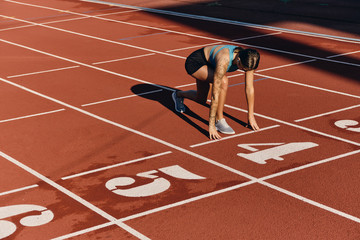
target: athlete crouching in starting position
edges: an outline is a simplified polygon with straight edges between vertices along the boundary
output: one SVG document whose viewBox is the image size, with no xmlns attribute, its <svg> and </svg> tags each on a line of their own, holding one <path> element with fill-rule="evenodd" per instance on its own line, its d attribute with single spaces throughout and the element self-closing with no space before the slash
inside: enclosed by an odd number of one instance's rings
<svg viewBox="0 0 360 240">
<path fill-rule="evenodd" d="M 226 134 L 235 134 L 234 130 L 227 124 L 223 116 L 223 112 L 228 85 L 228 78 L 225 76 L 226 72 L 236 71 L 238 69 L 245 71 L 245 88 L 248 110 L 248 123 L 254 131 L 259 129 L 254 116 L 254 88 L 253 84 L 254 74 L 254 70 L 258 67 L 260 56 L 256 50 L 243 48 L 231 45 L 218 45 L 205 47 L 196 51 L 189 55 L 185 62 L 185 66 L 187 73 L 196 79 L 197 90 L 183 91 L 177 91 L 173 93 L 172 97 L 175 103 L 175 108 L 177 112 L 185 112 L 185 107 L 183 102 L 184 97 L 203 104 L 206 103 L 208 94 L 210 87 L 212 83 L 212 93 L 209 117 L 209 135 L 210 139 L 220 139 L 221 137 L 217 131 Z"/>
</svg>

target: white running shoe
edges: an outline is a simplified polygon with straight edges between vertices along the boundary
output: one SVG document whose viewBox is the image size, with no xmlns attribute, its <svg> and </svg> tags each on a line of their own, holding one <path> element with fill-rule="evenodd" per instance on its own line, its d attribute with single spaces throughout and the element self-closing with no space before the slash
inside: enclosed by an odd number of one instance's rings
<svg viewBox="0 0 360 240">
<path fill-rule="evenodd" d="M 235 134 L 235 131 L 229 126 L 224 118 L 220 120 L 215 123 L 215 126 L 217 130 L 218 131 L 224 134 Z"/>
</svg>

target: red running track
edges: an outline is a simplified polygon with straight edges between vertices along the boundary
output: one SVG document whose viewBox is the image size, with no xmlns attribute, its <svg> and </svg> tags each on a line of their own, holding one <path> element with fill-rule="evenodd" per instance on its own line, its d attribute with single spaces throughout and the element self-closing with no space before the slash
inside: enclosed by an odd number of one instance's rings
<svg viewBox="0 0 360 240">
<path fill-rule="evenodd" d="M 359 185 L 360 127 L 359 42 L 274 31 L 269 29 L 239 26 L 158 14 L 121 7 L 74 1 L 35 1 L 22 0 L 1 2 L 0 19 L 0 89 L 3 103 L 0 115 L 0 183 L 0 238 L 17 239 L 360 239 Z M 184 71 L 184 58 L 200 46 L 231 43 L 257 48 L 262 57 L 255 81 L 256 97 L 256 117 L 262 131 L 254 132 L 245 128 L 246 110 L 242 72 L 229 74 L 230 84 L 226 106 L 226 119 L 237 133 L 218 141 L 209 141 L 207 134 L 208 108 L 189 101 L 185 102 L 188 110 L 182 115 L 174 112 L 171 94 L 173 89 L 194 89 L 194 82 Z"/>
</svg>

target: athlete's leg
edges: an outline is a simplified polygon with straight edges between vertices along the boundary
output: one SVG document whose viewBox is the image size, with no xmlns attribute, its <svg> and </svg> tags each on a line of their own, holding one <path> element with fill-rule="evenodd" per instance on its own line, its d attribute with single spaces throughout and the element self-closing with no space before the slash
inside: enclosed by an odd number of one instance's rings
<svg viewBox="0 0 360 240">
<path fill-rule="evenodd" d="M 210 88 L 210 84 L 213 80 L 214 70 L 206 65 L 204 65 L 191 76 L 196 79 L 197 89 L 198 90 L 180 91 L 177 94 L 178 98 L 179 97 L 187 98 L 202 104 L 206 103 L 208 94 Z"/>
</svg>

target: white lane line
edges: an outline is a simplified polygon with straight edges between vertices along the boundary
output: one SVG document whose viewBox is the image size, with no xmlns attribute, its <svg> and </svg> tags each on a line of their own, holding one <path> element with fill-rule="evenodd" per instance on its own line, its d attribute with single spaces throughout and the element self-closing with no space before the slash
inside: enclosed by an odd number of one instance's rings
<svg viewBox="0 0 360 240">
<path fill-rule="evenodd" d="M 355 105 L 348 107 L 344 108 L 332 111 L 331 111 L 324 113 L 312 116 L 300 119 L 295 120 L 295 122 L 300 122 L 305 121 L 307 120 L 316 118 L 328 115 L 335 113 L 336 113 L 352 109 L 360 107 L 360 104 L 356 105 Z"/>
<path fill-rule="evenodd" d="M 128 127 L 124 125 L 118 123 L 102 117 L 72 105 L 46 95 L 33 90 L 16 83 L 7 80 L 0 77 L 0 81 L 21 89 L 43 98 L 47 99 L 51 101 L 59 104 L 67 108 L 69 108 L 81 113 L 90 117 L 109 124 L 127 131 L 154 141 L 179 151 L 192 156 L 219 167 L 251 180 L 256 179 L 250 175 L 237 170 L 208 158 L 168 142 L 150 135 Z"/>
<path fill-rule="evenodd" d="M 111 165 L 104 167 L 91 170 L 75 174 L 71 175 L 62 178 L 60 179 L 65 180 L 69 179 L 86 175 L 99 172 L 102 171 L 114 168 L 121 166 L 125 166 L 126 165 L 143 161 L 154 158 L 166 155 L 172 153 L 171 151 L 167 151 L 167 152 L 160 153 L 145 157 L 127 161 L 116 164 Z"/>
<path fill-rule="evenodd" d="M 327 211 L 345 218 L 349 219 L 358 223 L 360 223 L 360 219 L 356 217 L 346 213 L 330 207 L 320 203 L 304 197 L 297 194 L 284 189 L 274 185 L 267 182 L 261 181 L 260 183 L 270 188 L 285 194 L 299 200 L 319 208 L 323 209 Z"/>
<path fill-rule="evenodd" d="M 46 115 L 62 111 L 66 110 L 64 109 L 60 109 L 56 110 L 50 111 L 34 114 L 28 115 L 14 118 L 2 120 L 0 120 L 0 123 L 2 123 L 18 120 L 30 118 L 38 116 Z"/>
<path fill-rule="evenodd" d="M 146 54 L 134 56 L 125 58 L 110 60 L 98 62 L 92 63 L 94 65 L 102 64 L 107 63 L 122 61 L 126 60 L 139 58 L 147 56 L 155 55 L 155 53 L 148 53 L 150 54 Z"/>
<path fill-rule="evenodd" d="M 43 22 L 42 24 L 52 24 L 66 22 L 80 20 L 87 19 L 93 17 L 90 15 L 89 15 L 85 17 L 77 17 L 68 19 L 51 21 L 47 22 Z M 109 13 L 94 15 L 92 16 L 100 17 L 105 16 L 117 14 L 123 13 L 134 12 L 140 11 L 138 10 L 130 10 L 128 11 L 122 11 Z M 16 27 L 12 27 L 3 29 L 0 29 L 0 33 L 2 31 L 6 31 L 18 29 L 32 27 L 36 27 L 32 24 L 27 24 L 29 25 L 24 25 Z"/>
<path fill-rule="evenodd" d="M 105 18 L 97 17 L 89 15 L 81 14 L 73 12 L 67 11 L 65 11 L 75 15 L 87 16 L 106 21 L 108 21 L 129 25 L 134 26 L 151 29 L 168 32 L 174 33 L 187 36 L 193 37 L 210 40 L 216 41 L 220 41 L 226 43 L 235 44 L 239 44 L 239 43 L 232 41 L 223 40 L 210 37 L 203 36 L 192 34 L 166 29 L 154 27 L 147 26 L 138 24 L 121 21 Z M 355 66 L 360 66 L 360 64 L 357 64 L 332 60 L 328 58 L 323 58 L 297 53 L 281 50 L 275 49 L 259 46 L 242 43 L 243 46 L 254 47 L 254 48 L 263 49 L 268 51 L 279 52 L 281 53 L 310 58 L 326 61 L 334 62 L 342 64 L 350 65 Z M 45 7 L 39 5 L 27 4 L 14 1 L 10 0 L 6 0 L 13 3 L 22 4 L 34 7 L 49 9 L 56 11 L 64 11 L 64 10 L 57 9 L 53 8 Z M 165 54 L 167 53 L 163 53 L 161 54 Z M 360 38 L 359 41 L 360 43 Z"/>
<path fill-rule="evenodd" d="M 349 55 L 359 53 L 360 51 L 359 49 L 358 51 L 356 51 L 345 53 L 334 55 L 326 57 L 327 58 L 332 58 L 336 57 Z"/>
<path fill-rule="evenodd" d="M 123 222 L 144 216 L 154 213 L 162 211 L 189 203 L 199 200 L 203 199 L 220 194 L 235 190 L 252 184 L 257 182 L 254 180 L 246 182 L 223 189 L 208 193 L 191 198 L 178 202 L 160 207 L 150 210 L 133 215 L 129 216 L 119 219 L 119 221 Z M 95 226 L 75 232 L 65 235 L 55 239 L 53 240 L 60 240 L 67 239 L 71 237 L 77 236 L 100 229 L 113 225 L 115 223 L 105 223 L 107 224 L 103 224 Z"/>
<path fill-rule="evenodd" d="M 170 147 L 199 159 L 234 173 L 249 179 L 253 181 L 257 181 L 257 179 L 247 174 L 215 161 L 195 153 L 172 144 L 157 138 L 130 128 L 86 111 L 40 93 L 15 83 L 9 81 L 5 79 L 0 78 L 0 81 L 2 81 L 9 84 L 29 92 L 74 110 L 84 114 L 88 116 L 110 124 L 144 137 Z M 84 201 L 83 199 L 64 188 L 41 175 L 40 174 L 41 179 L 46 181 L 60 188 L 60 190 L 69 195 L 80 202 Z M 268 117 L 259 114 L 255 114 L 258 116 L 268 118 L 268 119 L 299 128 L 304 130 L 309 131 L 326 136 L 332 136 L 327 134 L 326 134 L 283 121 Z M 122 222 L 116 224 L 136 236 L 142 236 L 145 240 L 146 237 L 137 232 L 133 229 L 126 225 Z M 13 163 L 18 165 L 30 172 L 33 173 L 33 170 L 6 155 L 1 152 L 1 156 L 2 156 L 12 161 Z M 94 208 L 94 211 L 100 214 L 106 214 L 105 217 L 109 217 L 113 220 L 112 216 L 111 216 L 94 206 L 90 205 L 89 207 Z M 236 109 L 244 112 L 248 112 L 242 109 L 236 108 Z M 354 144 L 360 147 L 360 144 L 356 143 Z M 9 43 L 14 44 L 5 40 L 1 40 Z M 345 139 L 335 138 L 342 141 Z M 331 211 L 331 208 L 325 209 Z M 309 203 L 312 204 L 311 200 Z"/>
<path fill-rule="evenodd" d="M 242 136 L 259 132 L 271 129 L 278 127 L 280 127 L 280 125 L 273 125 L 268 127 L 262 128 L 259 130 L 255 132 L 256 131 L 250 131 L 238 134 L 232 135 L 227 137 L 223 137 L 222 139 L 214 141 L 214 140 L 204 142 L 192 145 L 189 147 L 193 148 L 209 144 L 215 143 L 220 141 L 224 141 L 229 139 L 236 138 Z"/>
<path fill-rule="evenodd" d="M 333 93 L 346 96 L 360 99 L 360 96 L 355 95 L 342 92 L 328 89 L 323 88 L 314 86 L 307 84 L 300 83 L 283 79 L 266 75 L 260 74 L 255 72 L 254 74 L 262 77 L 266 77 L 275 80 L 292 84 L 301 86 L 315 89 L 320 90 L 327 92 Z"/>
<path fill-rule="evenodd" d="M 360 146 L 360 143 L 356 142 L 346 139 L 342 138 L 329 134 L 325 133 L 315 130 L 305 127 L 295 124 L 281 120 L 271 117 L 263 115 L 258 113 L 254 113 L 254 115 L 263 118 L 282 124 L 296 128 L 319 135 L 327 137 L 333 139 L 351 144 L 356 146 Z M 247 110 L 246 110 L 236 107 L 226 104 L 225 103 L 225 107 L 243 112 L 247 113 Z"/>
<path fill-rule="evenodd" d="M 311 62 L 318 61 L 314 59 L 312 59 L 310 60 L 302 61 L 289 64 L 282 65 L 274 67 L 272 67 L 264 69 L 256 70 L 256 72 L 261 72 L 277 69 L 287 67 L 298 65 L 305 64 Z"/>
<path fill-rule="evenodd" d="M 258 35 L 247 37 L 240 38 L 236 39 L 231 40 L 233 41 L 239 41 L 251 39 L 257 38 L 270 36 L 277 35 L 281 34 L 283 32 L 274 32 L 276 33 L 272 33 L 266 34 Z"/>
<path fill-rule="evenodd" d="M 61 236 L 51 239 L 53 240 L 63 240 L 78 236 L 84 234 L 98 230 L 104 228 L 114 225 L 114 223 L 112 222 L 108 222 L 103 224 L 98 225 L 88 228 L 75 232 L 71 233 Z"/>
<path fill-rule="evenodd" d="M 169 56 L 182 59 L 185 59 L 185 57 L 180 56 L 167 53 L 146 48 L 128 44 L 126 44 L 122 42 L 115 41 L 94 36 L 86 34 L 84 34 L 68 30 L 56 27 L 46 25 L 25 20 L 13 17 L 6 16 L 4 15 L 0 15 L 0 17 L 2 17 L 8 19 L 16 20 L 17 21 L 35 25 L 50 29 L 67 33 L 80 36 L 97 40 L 110 43 L 124 46 L 141 50 L 149 52 L 157 53 L 163 55 Z"/>
<path fill-rule="evenodd" d="M 277 177 L 281 176 L 298 171 L 305 169 L 322 164 L 333 161 L 339 159 L 354 155 L 360 153 L 360 150 L 354 150 L 356 151 L 349 152 L 335 156 L 331 157 L 321 160 L 307 164 L 297 167 L 283 171 L 273 174 L 263 177 L 259 178 L 259 180 L 263 181 L 271 179 Z"/>
<path fill-rule="evenodd" d="M 19 188 L 4 192 L 0 193 L 0 196 L 2 196 L 14 193 L 23 191 L 34 188 L 38 187 L 40 185 L 35 184 L 33 185 L 28 186 L 20 188 Z"/>
<path fill-rule="evenodd" d="M 265 180 L 287 174 L 288 173 L 301 170 L 307 168 L 312 167 L 324 163 L 356 154 L 360 152 L 360 150 L 347 153 L 336 156 L 316 162 L 302 166 L 297 168 L 293 171 L 290 170 L 271 175 L 255 180 L 254 180 L 227 188 L 212 192 L 192 198 L 150 210 L 119 219 L 124 222 L 130 220 L 148 215 L 186 204 L 199 200 L 206 198 L 238 189 L 255 183 L 258 183 L 285 194 L 291 197 L 302 201 L 311 205 L 325 210 L 332 213 L 351 220 L 356 222 L 360 222 L 360 219 L 356 217 L 325 205 L 314 201 L 294 193 L 273 185 L 269 183 L 264 181 Z"/>
<path fill-rule="evenodd" d="M 10 162 L 26 171 L 31 174 L 35 176 L 39 179 L 61 192 L 86 207 L 90 209 L 94 212 L 111 222 L 115 223 L 118 226 L 124 229 L 135 236 L 142 239 L 148 239 L 148 238 L 130 227 L 123 223 L 119 221 L 115 218 L 109 214 L 94 205 L 77 195 L 55 182 L 36 171 L 8 155 L 0 151 L 0 156 L 6 159 Z M 1 81 L 9 82 L 7 80 L 3 79 L 0 78 Z"/>
<path fill-rule="evenodd" d="M 344 41 L 348 42 L 359 43 L 360 39 L 337 36 L 310 32 L 296 30 L 277 27 L 249 23 L 236 21 L 217 18 L 198 15 L 189 14 L 170 11 L 141 7 L 109 2 L 97 0 L 80 0 L 86 2 L 91 2 L 95 3 L 121 7 L 131 9 L 135 9 L 149 12 L 153 12 L 162 14 L 182 17 L 186 18 L 202 20 L 204 21 L 219 22 L 221 23 L 247 27 L 252 28 L 265 29 L 269 30 L 285 32 L 300 35 L 311 36 L 315 37 L 335 40 L 340 41 Z"/>
<path fill-rule="evenodd" d="M 232 172 L 256 182 L 259 180 L 247 174 L 212 160 L 205 157 L 182 148 L 146 134 L 140 132 L 136 130 L 126 127 L 122 125 L 103 118 L 70 105 L 27 88 L 0 78 L 0 80 L 9 84 L 20 88 L 24 90 L 45 98 L 80 112 L 84 114 L 97 119 L 119 127 L 145 137 L 163 144 L 180 151 L 188 154 L 212 164 Z M 308 203 L 322 208 L 326 210 L 348 218 L 354 221 L 357 221 L 352 216 L 344 214 L 337 210 L 317 203 L 311 200 L 301 197 L 302 200 Z M 259 114 L 255 114 L 258 116 L 268 118 L 268 119 L 299 128 L 304 130 L 309 131 L 329 137 L 333 137 L 330 135 L 292 124 L 283 121 L 268 117 Z M 78 195 L 72 196 L 74 194 L 54 183 L 56 187 L 60 187 L 60 190 L 71 196 L 75 199 L 81 202 L 85 201 L 77 196 Z M 135 235 L 139 233 L 132 229 L 128 229 L 126 225 L 122 221 L 126 221 L 124 219 L 119 223 L 118 221 L 117 224 L 121 227 L 125 229 Z M 2 156 L 10 160 L 16 164 L 20 164 L 21 167 L 28 171 L 32 173 L 33 170 L 29 169 L 21 164 L 14 161 L 8 156 L 1 153 L 1 157 Z M 296 198 L 299 196 L 279 188 L 274 189 L 277 190 Z M 96 212 L 100 214 L 104 214 L 102 210 L 98 209 L 94 206 L 88 206 Z M 261 184 L 266 185 L 273 188 L 273 186 L 266 183 L 260 181 Z M 40 176 L 42 180 L 47 181 L 51 181 L 42 176 Z M 152 210 L 145 213 L 148 214 L 155 211 L 160 209 Z M 236 108 L 236 109 L 244 112 L 248 112 L 242 109 Z M 335 138 L 336 139 L 344 141 L 344 139 L 339 138 Z M 360 146 L 360 144 L 354 143 L 358 146 Z M 110 215 L 105 217 L 111 217 Z"/>
<path fill-rule="evenodd" d="M 64 70 L 76 68 L 81 67 L 79 66 L 69 66 L 71 67 L 66 67 L 53 69 L 41 71 L 34 72 L 22 74 L 9 76 L 7 77 L 8 79 L 20 77 L 26 76 L 39 74 L 52 72 Z"/>
<path fill-rule="evenodd" d="M 354 221 L 358 223 L 359 219 L 353 216 L 329 207 L 318 203 L 314 201 L 307 199 L 294 193 L 280 189 L 274 189 L 274 185 L 268 186 L 269 183 L 263 181 L 267 180 L 284 175 L 305 169 L 325 163 L 350 156 L 356 154 L 360 153 L 360 149 L 355 151 L 346 153 L 335 156 L 315 162 L 301 166 L 296 168 L 287 170 L 274 174 L 263 177 L 259 179 L 232 186 L 227 188 L 208 193 L 192 198 L 181 201 L 174 203 L 150 210 L 136 214 L 132 215 L 119 219 L 124 222 L 141 217 L 143 217 L 154 213 L 159 212 L 203 199 L 218 195 L 224 193 L 236 190 L 241 188 L 247 186 L 257 183 L 270 187 L 275 190 L 286 194 L 290 196 L 298 199 L 314 206 L 319 207 L 336 214 Z M 89 232 L 103 228 L 109 226 L 110 224 L 103 224 L 89 228 L 63 236 L 63 238 L 59 238 L 56 240 L 65 239 L 71 237 L 80 235 Z"/>
<path fill-rule="evenodd" d="M 131 95 L 120 97 L 110 99 L 94 102 L 81 105 L 83 107 L 94 105 L 95 105 L 103 103 L 115 101 L 128 98 L 140 96 L 150 94 L 160 92 L 164 90 L 162 89 L 158 90 L 156 90 L 142 93 Z"/>
<path fill-rule="evenodd" d="M 2 39 L 0 39 L 0 42 L 3 42 L 12 45 L 20 47 L 26 49 L 36 52 L 41 53 L 48 56 L 52 56 L 52 57 L 67 61 L 79 65 L 94 69 L 100 71 L 111 74 L 113 75 L 122 77 L 139 82 L 156 86 L 160 88 L 165 89 L 170 91 L 174 91 L 173 89 L 165 87 L 160 85 L 154 84 L 150 82 L 142 80 L 122 74 L 111 71 L 101 68 L 88 64 L 83 63 L 73 60 L 56 55 L 39 50 L 29 47 L 19 44 L 15 43 Z"/>
<path fill-rule="evenodd" d="M 129 216 L 119 219 L 119 220 L 123 222 L 148 215 L 158 212 L 162 211 L 179 206 L 186 204 L 203 199 L 220 194 L 235 190 L 255 183 L 257 182 L 256 178 L 255 180 L 250 181 L 236 185 L 226 188 L 212 192 L 201 195 L 181 201 L 156 208 L 143 212 Z"/>
<path fill-rule="evenodd" d="M 168 50 L 165 52 L 170 52 L 181 51 L 191 49 L 203 47 L 208 46 L 219 44 L 223 43 L 219 41 L 215 42 L 213 42 L 211 43 L 198 45 L 187 47 L 180 48 L 176 49 Z"/>
</svg>

